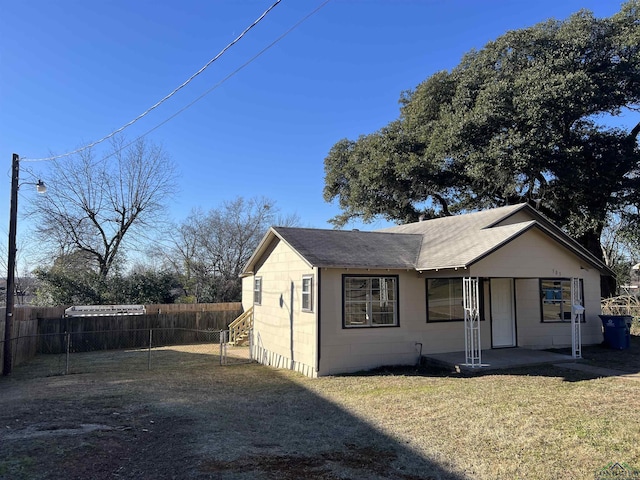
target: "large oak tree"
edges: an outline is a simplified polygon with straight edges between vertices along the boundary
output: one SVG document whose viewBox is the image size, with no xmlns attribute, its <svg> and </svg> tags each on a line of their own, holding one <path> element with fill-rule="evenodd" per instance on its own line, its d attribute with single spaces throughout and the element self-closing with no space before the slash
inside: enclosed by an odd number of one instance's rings
<svg viewBox="0 0 640 480">
<path fill-rule="evenodd" d="M 344 139 L 335 144 L 325 160 L 325 200 L 338 200 L 343 213 L 332 220 L 339 227 L 356 217 L 368 221 L 378 216 L 397 221 L 414 221 L 423 213 L 430 217 L 527 201 L 569 232 L 588 249 L 602 259 L 600 237 L 609 215 L 623 217 L 629 226 L 637 225 L 640 202 L 640 158 L 637 140 L 640 124 L 624 125 L 618 121 L 622 112 L 637 112 L 640 98 L 640 1 L 634 0 L 625 3 L 617 14 L 601 20 L 588 11 L 581 11 L 563 21 L 551 20 L 532 27 L 508 32 L 480 50 L 467 53 L 455 69 L 436 73 L 415 88 L 400 95 L 400 117 L 378 131 L 353 140 Z"/>
</svg>

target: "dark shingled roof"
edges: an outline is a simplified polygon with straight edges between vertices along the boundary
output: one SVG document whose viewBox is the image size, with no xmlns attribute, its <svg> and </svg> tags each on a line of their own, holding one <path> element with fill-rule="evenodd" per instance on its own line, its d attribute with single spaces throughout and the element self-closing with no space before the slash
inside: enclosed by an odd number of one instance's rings
<svg viewBox="0 0 640 480">
<path fill-rule="evenodd" d="M 539 229 L 599 269 L 609 271 L 605 265 L 532 208 L 525 204 L 519 204 L 489 210 L 401 225 L 374 232 L 316 229 L 308 228 L 272 227 L 265 236 L 243 271 L 242 275 L 250 274 L 259 258 L 276 237 L 285 242 L 311 266 L 341 268 L 434 270 L 469 266 L 532 228 Z"/>
<path fill-rule="evenodd" d="M 273 231 L 283 240 L 293 248 L 313 266 L 322 267 L 367 268 L 414 269 L 419 255 L 423 236 L 419 234 L 406 234 L 315 229 L 305 228 L 273 227 Z"/>
</svg>

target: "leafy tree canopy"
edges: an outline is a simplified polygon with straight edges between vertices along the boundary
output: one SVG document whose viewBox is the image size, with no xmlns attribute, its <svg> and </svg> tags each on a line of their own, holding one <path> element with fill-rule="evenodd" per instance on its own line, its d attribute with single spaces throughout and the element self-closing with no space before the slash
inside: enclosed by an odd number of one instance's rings
<svg viewBox="0 0 640 480">
<path fill-rule="evenodd" d="M 601 258 L 600 235 L 610 214 L 623 216 L 628 225 L 637 225 L 640 200 L 640 159 L 637 140 L 640 124 L 625 127 L 612 125 L 624 111 L 638 111 L 640 96 L 640 1 L 632 0 L 622 5 L 621 11 L 609 18 L 600 19 L 584 9 L 564 21 L 550 20 L 532 27 L 509 32 L 477 51 L 469 51 L 454 70 L 436 73 L 415 88 L 400 95 L 400 117 L 378 131 L 353 140 L 343 139 L 334 145 L 325 160 L 325 200 L 338 200 L 343 213 L 331 221 L 338 227 L 357 217 L 368 222 L 379 216 L 399 222 L 416 221 L 421 213 L 431 217 L 527 201 L 531 203 Z"/>
<path fill-rule="evenodd" d="M 78 251 L 72 254 L 58 257 L 50 268 L 37 268 L 34 272 L 38 282 L 36 303 L 40 305 L 86 305 L 115 304 L 163 304 L 174 303 L 181 291 L 178 276 L 166 270 L 156 270 L 149 268 L 139 267 L 127 274 L 123 274 L 115 269 L 106 279 L 98 271 L 87 266 L 88 253 Z"/>
</svg>

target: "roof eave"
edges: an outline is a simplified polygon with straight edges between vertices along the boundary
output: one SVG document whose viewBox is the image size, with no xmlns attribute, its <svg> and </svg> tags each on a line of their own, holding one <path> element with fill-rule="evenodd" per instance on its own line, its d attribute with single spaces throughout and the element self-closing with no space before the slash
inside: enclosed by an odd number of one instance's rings
<svg viewBox="0 0 640 480">
<path fill-rule="evenodd" d="M 397 266 L 399 265 L 358 265 L 328 264 L 319 264 L 314 266 L 319 268 L 334 269 L 340 269 L 375 270 L 394 270 L 413 271 L 417 271 L 417 268 L 413 265 Z"/>
<path fill-rule="evenodd" d="M 451 270 L 458 270 L 462 269 L 464 270 L 468 269 L 470 265 L 460 264 L 456 265 L 449 265 L 433 266 L 421 268 L 416 268 L 416 270 L 420 273 L 430 271 Z"/>
<path fill-rule="evenodd" d="M 449 269 L 466 269 L 490 255 L 507 244 L 533 228 L 537 228 L 545 234 L 553 238 L 570 251 L 593 267 L 603 272 L 611 274 L 614 273 L 610 269 L 582 247 L 570 237 L 560 230 L 557 232 L 547 226 L 547 224 L 554 225 L 549 222 L 541 223 L 537 219 L 530 224 L 506 238 L 481 254 L 463 264 L 455 265 L 438 266 L 423 268 L 417 268 L 418 271 L 435 271 Z M 520 212 L 521 209 L 515 210 Z"/>
<path fill-rule="evenodd" d="M 461 264 L 453 265 L 440 266 L 424 268 L 418 268 L 419 271 L 428 271 L 426 270 L 434 271 L 448 269 L 467 269 L 477 262 L 498 250 L 503 246 L 527 231 L 537 224 L 535 222 L 531 222 L 530 224 L 516 232 L 472 259 Z"/>
</svg>

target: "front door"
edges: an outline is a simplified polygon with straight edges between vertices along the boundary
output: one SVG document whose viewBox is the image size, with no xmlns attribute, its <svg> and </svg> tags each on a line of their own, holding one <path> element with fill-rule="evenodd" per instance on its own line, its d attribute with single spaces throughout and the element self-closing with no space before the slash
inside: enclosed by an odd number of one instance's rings
<svg viewBox="0 0 640 480">
<path fill-rule="evenodd" d="M 516 334 L 515 319 L 513 279 L 509 278 L 492 278 L 490 281 L 491 303 L 491 318 L 492 348 L 511 347 L 516 346 Z"/>
</svg>

